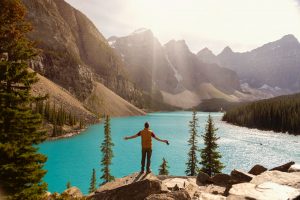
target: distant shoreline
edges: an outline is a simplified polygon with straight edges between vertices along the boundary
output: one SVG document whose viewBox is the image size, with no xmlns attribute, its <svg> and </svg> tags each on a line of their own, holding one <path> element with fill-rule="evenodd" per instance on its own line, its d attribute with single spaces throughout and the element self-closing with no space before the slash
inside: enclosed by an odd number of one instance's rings
<svg viewBox="0 0 300 200">
<path fill-rule="evenodd" d="M 85 128 L 77 130 L 75 130 L 66 134 L 60 136 L 54 137 L 50 137 L 46 139 L 46 141 L 50 141 L 62 139 L 73 137 L 80 134 L 82 132 L 86 130 L 87 130 L 88 127 L 85 127 Z"/>
</svg>

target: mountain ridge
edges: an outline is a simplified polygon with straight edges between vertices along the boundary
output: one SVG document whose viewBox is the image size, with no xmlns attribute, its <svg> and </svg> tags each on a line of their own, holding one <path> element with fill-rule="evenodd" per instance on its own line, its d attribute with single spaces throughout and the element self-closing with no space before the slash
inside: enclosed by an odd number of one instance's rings
<svg viewBox="0 0 300 200">
<path fill-rule="evenodd" d="M 212 55 L 199 52 L 199 59 L 204 61 L 209 60 L 213 63 L 217 63 L 221 66 L 231 69 L 237 72 L 242 84 L 246 83 L 255 89 L 261 89 L 265 84 L 273 88 L 280 88 L 281 92 L 279 95 L 291 93 L 300 91 L 300 79 L 298 78 L 300 74 L 300 44 L 297 38 L 293 34 L 288 34 L 275 41 L 267 43 L 261 46 L 246 52 L 235 52 L 228 46 L 223 49 L 222 52 L 211 59 Z M 279 90 L 274 95 L 276 96 Z"/>
<path fill-rule="evenodd" d="M 108 39 L 110 45 L 122 58 L 127 65 L 133 82 L 138 83 L 144 90 L 149 91 L 154 90 L 161 93 L 164 102 L 176 106 L 184 108 L 189 108 L 198 104 L 201 99 L 199 96 L 204 92 L 206 86 L 202 87 L 201 84 L 208 83 L 212 83 L 214 87 L 222 93 L 230 95 L 236 90 L 240 90 L 239 81 L 236 75 L 232 70 L 221 68 L 217 65 L 204 63 L 199 60 L 196 55 L 192 53 L 184 40 L 171 40 L 163 45 L 158 40 L 154 35 L 150 29 L 142 29 L 126 36 L 119 37 L 113 36 Z M 191 100 L 184 99 L 181 94 L 188 94 Z M 222 74 L 221 79 L 216 76 Z M 204 90 L 201 92 L 198 90 Z"/>
</svg>

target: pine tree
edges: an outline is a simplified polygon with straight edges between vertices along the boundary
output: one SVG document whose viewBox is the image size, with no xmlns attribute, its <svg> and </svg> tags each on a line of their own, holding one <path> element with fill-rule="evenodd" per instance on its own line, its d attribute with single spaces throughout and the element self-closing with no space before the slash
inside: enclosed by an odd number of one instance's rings
<svg viewBox="0 0 300 200">
<path fill-rule="evenodd" d="M 50 116 L 50 103 L 48 100 L 45 105 L 44 111 L 45 117 L 49 122 Z"/>
<path fill-rule="evenodd" d="M 194 176 L 198 173 L 198 169 L 199 170 L 197 165 L 198 163 L 197 155 L 198 151 L 198 144 L 197 138 L 199 137 L 197 132 L 198 124 L 197 112 L 193 110 L 192 119 L 189 123 L 190 131 L 190 137 L 188 141 L 190 148 L 188 155 L 188 161 L 186 164 L 187 168 L 185 172 L 187 176 Z"/>
<path fill-rule="evenodd" d="M 163 161 L 161 165 L 160 166 L 159 171 L 159 175 L 169 175 L 168 167 L 169 168 L 167 161 L 166 162 L 165 158 L 163 158 Z"/>
<path fill-rule="evenodd" d="M 110 122 L 110 118 L 107 114 L 105 118 L 104 133 L 104 139 L 101 145 L 102 158 L 101 162 L 102 170 L 101 168 L 102 175 L 100 178 L 104 181 L 100 184 L 102 185 L 113 180 L 114 180 L 114 178 L 111 174 L 110 172 L 110 168 L 109 168 L 112 162 L 113 155 L 113 151 L 112 148 L 114 145 L 112 141 L 111 135 Z"/>
<path fill-rule="evenodd" d="M 38 149 L 36 145 L 42 142 L 46 136 L 45 132 L 39 131 L 41 126 L 41 119 L 40 114 L 33 112 L 31 106 L 38 99 L 31 95 L 30 90 L 33 83 L 37 82 L 36 74 L 28 69 L 28 62 L 37 55 L 38 51 L 34 48 L 34 44 L 26 38 L 26 34 L 31 30 L 30 24 L 25 20 L 26 10 L 20 0 L 0 0 L 0 57 L 4 55 L 5 58 L 0 60 L 0 187 L 7 196 L 7 199 L 40 199 L 46 190 L 47 186 L 42 179 L 46 172 L 43 168 L 47 158 L 43 155 L 37 152 Z"/>
<path fill-rule="evenodd" d="M 66 185 L 67 190 L 68 189 L 71 188 L 71 182 L 69 180 Z"/>
<path fill-rule="evenodd" d="M 200 149 L 201 155 L 201 159 L 202 159 L 200 163 L 202 166 L 201 171 L 208 174 L 210 176 L 212 176 L 218 173 L 221 173 L 221 171 L 224 167 L 220 160 L 221 156 L 221 155 L 217 150 L 218 146 L 217 141 L 219 139 L 216 135 L 215 131 L 218 129 L 214 128 L 214 124 L 212 119 L 210 115 L 208 117 L 207 124 L 205 130 L 205 134 L 201 136 L 204 138 L 204 147 L 201 151 Z"/>
<path fill-rule="evenodd" d="M 84 124 L 82 119 L 80 117 L 79 128 L 82 129 L 84 128 Z"/>
<path fill-rule="evenodd" d="M 90 193 L 92 193 L 96 191 L 96 171 L 97 170 L 93 169 L 90 183 L 89 192 Z"/>
</svg>

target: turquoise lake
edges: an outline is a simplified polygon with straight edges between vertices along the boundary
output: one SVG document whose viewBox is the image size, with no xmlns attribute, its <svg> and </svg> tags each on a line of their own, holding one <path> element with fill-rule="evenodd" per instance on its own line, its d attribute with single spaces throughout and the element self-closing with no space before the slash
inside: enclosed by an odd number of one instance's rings
<svg viewBox="0 0 300 200">
<path fill-rule="evenodd" d="M 112 118 L 111 123 L 111 128 L 112 138 L 115 145 L 113 149 L 114 153 L 113 163 L 111 167 L 112 174 L 116 177 L 122 177 L 140 170 L 141 144 L 140 138 L 124 141 L 123 137 L 135 134 L 142 129 L 145 121 L 150 122 L 150 127 L 159 138 L 169 140 L 170 145 L 168 146 L 153 139 L 153 149 L 151 170 L 156 174 L 158 173 L 158 166 L 161 164 L 163 156 L 168 161 L 170 168 L 170 174 L 179 175 L 184 175 L 188 149 L 187 141 L 189 137 L 189 131 L 188 123 L 192 117 L 192 112 L 162 112 L 160 113 L 151 113 L 145 116 L 116 118 Z M 218 142 L 220 151 L 222 155 L 222 161 L 226 166 L 223 172 L 228 173 L 235 168 L 248 171 L 254 164 L 261 164 L 269 168 L 279 165 L 292 160 L 300 164 L 300 136 L 296 136 L 279 133 L 275 133 L 271 131 L 262 131 L 234 126 L 221 121 L 223 113 L 211 113 L 215 123 L 215 127 L 218 128 L 217 134 L 220 138 Z M 83 193 L 87 193 L 93 168 L 97 169 L 96 170 L 99 185 L 101 155 L 100 148 L 104 133 L 103 124 L 97 124 L 90 127 L 82 133 L 74 137 L 53 141 L 47 141 L 40 145 L 40 152 L 48 156 L 48 160 L 44 168 L 48 171 L 44 179 L 48 184 L 48 190 L 51 192 L 63 192 L 66 188 L 66 183 L 70 181 L 71 185 L 79 187 Z M 208 113 L 198 113 L 199 123 L 199 136 L 203 133 Z M 199 148 L 204 147 L 201 136 L 199 139 Z"/>
</svg>

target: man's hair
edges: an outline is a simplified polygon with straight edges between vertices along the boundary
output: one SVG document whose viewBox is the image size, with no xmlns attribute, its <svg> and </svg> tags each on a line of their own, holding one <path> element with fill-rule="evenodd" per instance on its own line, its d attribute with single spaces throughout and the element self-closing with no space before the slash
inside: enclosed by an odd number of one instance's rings
<svg viewBox="0 0 300 200">
<path fill-rule="evenodd" d="M 149 123 L 147 122 L 145 122 L 144 126 L 145 128 L 149 128 Z"/>
</svg>

